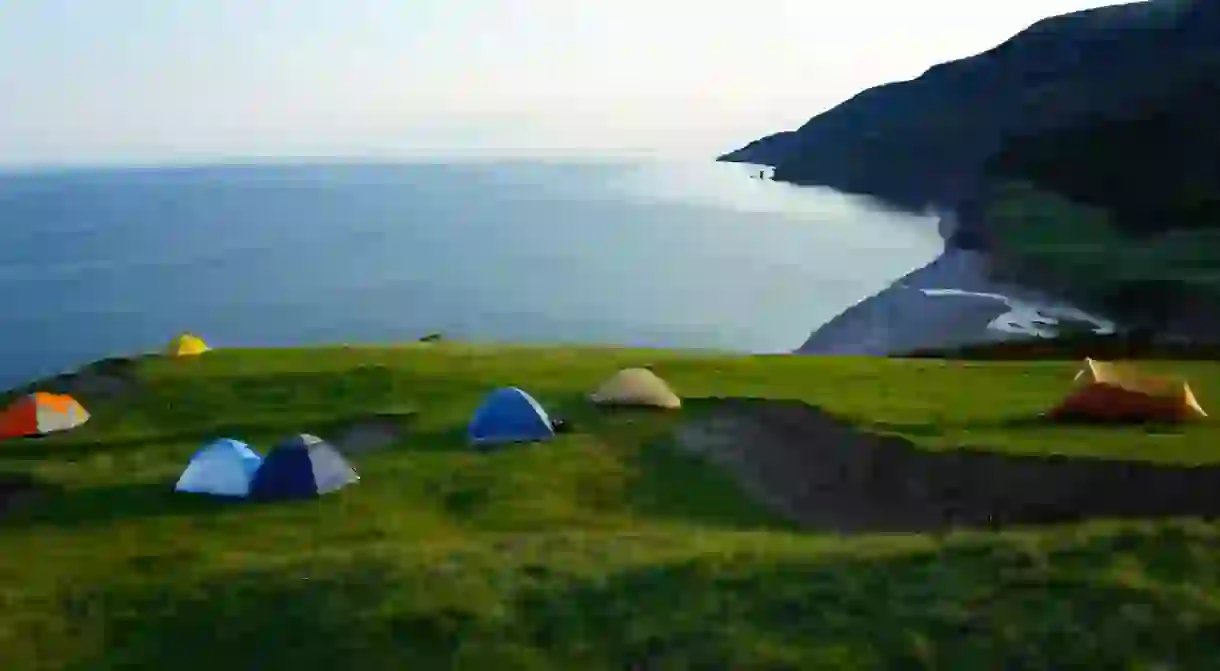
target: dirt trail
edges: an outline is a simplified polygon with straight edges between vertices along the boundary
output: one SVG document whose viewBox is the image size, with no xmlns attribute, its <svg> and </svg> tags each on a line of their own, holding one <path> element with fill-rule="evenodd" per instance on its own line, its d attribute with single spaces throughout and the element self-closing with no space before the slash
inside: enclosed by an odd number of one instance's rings
<svg viewBox="0 0 1220 671">
<path fill-rule="evenodd" d="M 969 450 L 934 452 L 921 450 L 902 437 L 869 434 L 814 407 L 800 402 L 726 398 L 704 417 L 686 422 L 678 429 L 677 442 L 686 450 L 705 455 L 732 471 L 746 490 L 793 520 L 812 527 L 849 532 L 876 531 L 928 531 L 959 527 L 994 527 L 1018 524 L 1045 524 L 1095 518 L 1190 516 L 1212 517 L 1220 513 L 1220 466 L 1196 467 L 1161 466 L 1148 463 L 1057 457 L 1023 457 Z"/>
</svg>

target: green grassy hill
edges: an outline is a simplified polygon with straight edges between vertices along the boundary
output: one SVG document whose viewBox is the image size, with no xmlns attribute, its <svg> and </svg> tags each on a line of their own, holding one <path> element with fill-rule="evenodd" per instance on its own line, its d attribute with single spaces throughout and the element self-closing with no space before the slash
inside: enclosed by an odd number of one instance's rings
<svg viewBox="0 0 1220 671">
<path fill-rule="evenodd" d="M 1192 303 L 1194 311 L 1220 303 L 1220 231 L 1200 225 L 1175 227 L 1165 222 L 1166 231 L 1136 237 L 1120 229 L 1113 214 L 1103 208 L 1075 202 L 1025 182 L 998 181 L 987 190 L 986 234 L 994 243 L 993 257 L 998 267 L 1032 285 L 1049 288 L 1074 300 L 1102 306 L 1122 319 L 1159 324 L 1190 309 L 1183 307 Z M 1172 222 L 1167 218 L 1153 218 L 1149 221 Z"/>
<path fill-rule="evenodd" d="M 890 427 L 931 451 L 973 446 L 1024 454 L 1052 452 L 1191 463 L 1220 461 L 1220 425 L 1209 423 L 1172 430 L 1065 428 L 1006 421 L 1031 415 L 1056 402 L 1072 378 L 1074 363 L 725 356 L 616 349 L 418 345 L 394 348 L 217 351 L 196 359 L 149 359 L 136 364 L 133 389 L 108 401 L 80 395 L 95 417 L 72 435 L 0 443 L 0 474 L 32 476 L 48 488 L 0 515 L 0 669 L 401 669 L 848 668 L 1212 668 L 1220 638 L 1220 528 L 1202 521 L 1102 522 L 1053 529 L 920 535 L 831 536 L 799 530 L 747 499 L 728 474 L 671 446 L 671 429 L 703 407 L 697 402 L 679 413 L 600 412 L 583 397 L 621 366 L 649 364 L 686 398 L 745 396 L 806 400 L 865 425 Z M 353 458 L 361 483 L 311 502 L 218 504 L 169 491 L 191 455 L 207 437 L 235 436 L 264 451 L 278 437 L 305 430 L 328 438 L 345 422 L 377 413 L 396 418 L 407 430 L 399 445 Z M 552 442 L 479 454 L 464 445 L 465 423 L 487 390 L 517 383 L 575 428 Z M 1220 362 L 1150 362 L 1147 367 L 1186 374 L 1203 404 L 1220 397 Z"/>
<path fill-rule="evenodd" d="M 1201 51 L 1144 60 L 1166 73 L 1148 90 L 1146 99 L 1116 108 L 1112 113 L 1091 115 L 1064 127 L 1010 139 L 984 166 L 985 182 L 994 182 L 978 195 L 988 204 L 980 225 L 998 257 L 1020 279 L 1102 307 L 1120 322 L 1138 321 L 1158 330 L 1171 324 L 1194 335 L 1193 340 L 1214 340 L 1220 324 L 1211 315 L 1220 303 L 1220 175 L 1220 128 L 1216 113 L 1220 108 L 1220 60 Z M 1215 2 L 1195 2 L 1188 11 L 1199 13 L 1181 27 L 1214 32 L 1220 20 Z M 1099 60 L 1128 87 L 1122 67 Z M 1175 43 L 1184 39 L 1180 31 L 1170 39 Z"/>
</svg>

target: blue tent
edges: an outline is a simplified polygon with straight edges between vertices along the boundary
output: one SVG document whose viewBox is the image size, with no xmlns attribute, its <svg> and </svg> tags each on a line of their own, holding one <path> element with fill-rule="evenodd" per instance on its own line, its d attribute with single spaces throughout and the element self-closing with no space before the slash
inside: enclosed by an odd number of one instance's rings
<svg viewBox="0 0 1220 671">
<path fill-rule="evenodd" d="M 252 476 L 261 466 L 262 458 L 244 442 L 230 439 L 219 439 L 205 446 L 195 453 L 176 484 L 176 491 L 226 496 L 243 497 L 248 495 Z"/>
<path fill-rule="evenodd" d="M 490 444 L 546 440 L 555 436 L 550 417 L 537 401 L 526 392 L 516 387 L 500 388 L 488 395 L 483 404 L 475 413 L 468 427 L 468 433 L 471 441 L 477 444 Z"/>
<path fill-rule="evenodd" d="M 262 499 L 308 498 L 331 492 L 358 481 L 358 475 L 334 447 L 311 434 L 300 434 L 277 444 L 269 453 L 253 477 L 250 488 L 251 497 Z"/>
</svg>

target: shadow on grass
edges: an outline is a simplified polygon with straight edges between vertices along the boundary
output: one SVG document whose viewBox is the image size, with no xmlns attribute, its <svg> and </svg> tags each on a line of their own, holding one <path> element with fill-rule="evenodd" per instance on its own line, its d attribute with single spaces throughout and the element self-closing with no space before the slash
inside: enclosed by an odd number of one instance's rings
<svg viewBox="0 0 1220 671">
<path fill-rule="evenodd" d="M 544 407 L 552 419 L 561 419 L 568 422 L 576 431 L 588 426 L 589 422 L 596 422 L 602 415 L 598 412 L 599 408 L 588 400 L 587 394 L 579 393 L 570 393 L 566 394 L 550 396 Z"/>
<path fill-rule="evenodd" d="M 63 489 L 57 484 L 45 481 L 32 474 L 24 472 L 0 472 L 0 525 L 2 525 L 6 516 L 16 511 L 51 497 L 57 496 Z"/>
<path fill-rule="evenodd" d="M 430 430 L 414 430 L 404 438 L 405 450 L 415 452 L 471 452 L 475 449 L 469 444 L 467 427 L 464 423 L 446 426 Z"/>
<path fill-rule="evenodd" d="M 416 613 L 400 610 L 377 618 L 376 608 L 401 587 L 382 566 L 365 565 L 338 572 L 312 574 L 301 571 L 225 574 L 201 581 L 187 579 L 171 585 L 155 582 L 78 596 L 71 605 L 75 625 L 86 631 L 101 627 L 105 634 L 105 649 L 77 666 L 81 671 L 136 668 L 193 670 L 234 669 L 380 669 L 439 668 L 461 644 L 466 629 L 476 617 L 460 608 L 432 608 Z"/>
<path fill-rule="evenodd" d="M 17 506 L 0 520 L 0 528 L 44 527 L 63 528 L 83 528 L 125 520 L 158 517 L 206 516 L 235 512 L 237 508 L 256 504 L 244 500 L 174 492 L 174 482 L 132 483 L 84 488 L 58 488 L 26 504 Z"/>
<path fill-rule="evenodd" d="M 587 655 L 588 668 L 623 668 L 738 668 L 967 669 L 1134 668 L 1173 659 L 1176 668 L 1208 668 L 1214 664 L 1214 637 L 1220 630 L 1220 615 L 1211 603 L 1169 590 L 1158 591 L 1105 572 L 1122 563 L 1141 567 L 1152 582 L 1189 581 L 1195 590 L 1217 589 L 1215 550 L 1220 550 L 1214 534 L 1195 540 L 1184 534 L 1131 534 L 1093 540 L 1050 555 L 1026 553 L 1002 542 L 963 544 L 941 551 L 876 560 L 841 558 L 788 563 L 750 562 L 717 565 L 711 560 L 650 567 L 581 582 L 559 580 L 526 589 L 517 603 L 523 638 L 570 661 Z"/>
<path fill-rule="evenodd" d="M 562 563 L 502 564 L 498 570 L 460 565 L 388 567 L 354 561 L 341 570 L 305 569 L 227 573 L 208 578 L 162 576 L 144 583 L 110 586 L 99 592 L 82 586 L 67 603 L 72 630 L 103 633 L 105 648 L 73 668 L 269 669 L 273 668 L 718 669 L 742 668 L 933 669 L 1157 668 L 1212 669 L 1220 614 L 1210 601 L 1196 596 L 1220 590 L 1220 542 L 1215 533 L 1168 526 L 1153 530 L 1129 530 L 1057 542 L 1049 550 L 1031 551 L 1005 539 L 954 539 L 937 551 L 883 554 L 873 559 L 844 553 L 789 560 L 719 556 L 619 570 L 570 572 Z"/>
<path fill-rule="evenodd" d="M 331 441 L 352 424 L 373 420 L 388 420 L 403 424 L 407 429 L 418 414 L 413 411 L 389 411 L 358 412 L 309 418 L 275 415 L 245 421 L 209 423 L 143 435 L 92 440 L 69 434 L 15 440 L 0 444 L 0 460 L 57 459 L 77 459 L 103 453 L 133 451 L 158 445 L 177 446 L 196 443 L 201 446 L 209 441 L 220 438 L 232 438 L 251 443 L 253 447 L 265 452 L 278 439 L 299 433 L 311 433 Z"/>
</svg>

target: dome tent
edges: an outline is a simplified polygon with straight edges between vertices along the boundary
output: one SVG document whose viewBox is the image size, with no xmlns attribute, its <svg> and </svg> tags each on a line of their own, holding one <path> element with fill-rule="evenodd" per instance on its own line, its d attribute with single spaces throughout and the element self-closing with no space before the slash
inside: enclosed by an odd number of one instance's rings
<svg viewBox="0 0 1220 671">
<path fill-rule="evenodd" d="M 195 453 L 175 486 L 175 491 L 223 496 L 245 497 L 249 494 L 252 478 L 262 464 L 262 457 L 251 449 L 245 442 L 229 439 L 219 439 L 208 444 Z"/>
<path fill-rule="evenodd" d="M 335 491 L 358 481 L 359 477 L 355 471 L 334 447 L 312 434 L 299 434 L 276 445 L 267 455 L 251 480 L 250 497 L 267 500 L 301 498 L 309 498 Z"/>
<path fill-rule="evenodd" d="M 643 368 L 628 368 L 620 371 L 607 380 L 590 398 L 595 404 L 610 405 L 646 406 L 667 409 L 677 409 L 681 407 L 681 400 L 672 390 L 667 383 L 650 370 Z"/>
<path fill-rule="evenodd" d="M 165 354 L 172 357 L 197 356 L 210 350 L 206 342 L 199 337 L 188 332 L 184 332 L 173 339 L 166 347 Z"/>
<path fill-rule="evenodd" d="M 1185 381 L 1146 374 L 1124 365 L 1087 358 L 1083 367 L 1074 378 L 1075 388 L 1047 415 L 1050 419 L 1065 420 L 1115 422 L 1184 422 L 1205 419 L 1207 414 L 1200 405 L 1189 385 Z"/>
<path fill-rule="evenodd" d="M 0 439 L 18 438 L 28 436 L 39 436 L 75 428 L 90 420 L 90 413 L 72 396 L 45 392 L 36 392 L 21 397 L 12 402 L 0 415 Z"/>
<path fill-rule="evenodd" d="M 478 445 L 484 445 L 547 440 L 554 436 L 554 425 L 548 414 L 536 400 L 526 392 L 516 387 L 506 387 L 494 391 L 487 396 L 470 421 L 468 429 L 469 440 Z"/>
</svg>

